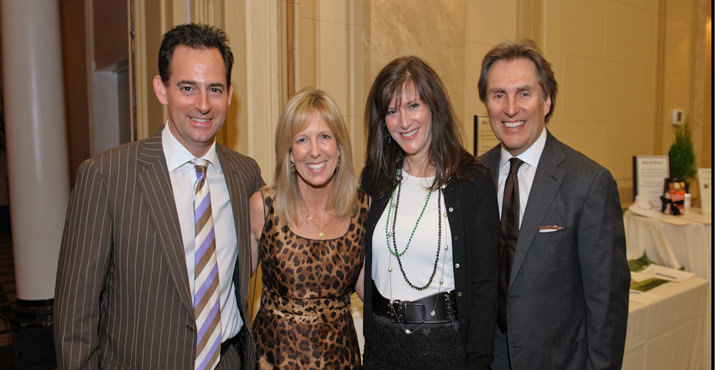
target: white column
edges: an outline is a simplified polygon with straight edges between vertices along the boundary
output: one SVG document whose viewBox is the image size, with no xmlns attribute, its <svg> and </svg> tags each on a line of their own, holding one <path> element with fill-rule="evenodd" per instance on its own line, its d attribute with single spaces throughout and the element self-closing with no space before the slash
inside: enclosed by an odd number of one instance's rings
<svg viewBox="0 0 715 370">
<path fill-rule="evenodd" d="M 2 0 L 1 18 L 0 23 L 2 27 L 3 91 L 8 164 L 9 189 L 16 288 L 18 300 L 36 301 L 53 299 L 59 251 L 69 192 L 69 177 L 63 87 L 63 78 L 58 1 L 36 0 Z"/>
</svg>

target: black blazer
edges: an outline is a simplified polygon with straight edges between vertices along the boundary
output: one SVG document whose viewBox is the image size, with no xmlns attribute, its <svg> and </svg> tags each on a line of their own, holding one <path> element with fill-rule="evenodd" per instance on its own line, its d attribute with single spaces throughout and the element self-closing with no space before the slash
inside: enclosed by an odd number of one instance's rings
<svg viewBox="0 0 715 370">
<path fill-rule="evenodd" d="M 466 171 L 472 181 L 451 178 L 443 191 L 453 242 L 453 266 L 460 335 L 467 353 L 467 362 L 470 369 L 488 369 L 492 356 L 493 339 L 495 330 L 498 274 L 498 254 L 499 220 L 495 188 L 488 171 L 484 166 L 478 165 Z M 372 240 L 375 227 L 389 200 L 389 195 L 381 197 L 373 195 L 373 202 L 367 217 L 364 274 L 364 328 L 374 325 L 372 313 Z M 368 185 L 373 174 L 371 168 L 365 168 L 361 181 L 363 189 L 369 194 Z"/>
</svg>

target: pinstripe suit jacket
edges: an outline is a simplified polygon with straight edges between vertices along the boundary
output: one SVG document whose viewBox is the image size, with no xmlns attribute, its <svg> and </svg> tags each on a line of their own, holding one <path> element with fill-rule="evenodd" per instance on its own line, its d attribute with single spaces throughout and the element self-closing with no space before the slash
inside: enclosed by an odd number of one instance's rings
<svg viewBox="0 0 715 370">
<path fill-rule="evenodd" d="M 183 244 L 168 170 L 162 148 L 160 131 L 149 138 L 112 149 L 82 163 L 70 199 L 60 253 L 54 305 L 54 333 L 58 367 L 62 369 L 193 369 L 196 329 Z M 250 274 L 248 198 L 263 184 L 257 162 L 217 144 L 217 155 L 225 175 L 234 214 L 239 251 L 233 278 L 240 310 L 245 322 L 242 337 L 250 342 L 243 346 L 244 369 L 252 367 L 255 362 L 246 305 Z"/>
</svg>

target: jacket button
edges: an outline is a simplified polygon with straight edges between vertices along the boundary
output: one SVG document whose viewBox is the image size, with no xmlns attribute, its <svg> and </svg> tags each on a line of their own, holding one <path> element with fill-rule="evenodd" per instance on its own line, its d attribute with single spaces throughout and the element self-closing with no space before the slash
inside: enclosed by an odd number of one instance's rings
<svg viewBox="0 0 715 370">
<path fill-rule="evenodd" d="M 459 263 L 455 263 L 455 268 L 458 269 L 460 268 L 460 264 Z"/>
<path fill-rule="evenodd" d="M 461 297 L 462 296 L 462 292 L 460 291 L 458 291 L 457 294 L 458 297 Z"/>
<path fill-rule="evenodd" d="M 454 241 L 459 240 L 459 239 L 458 235 L 454 235 L 453 238 Z"/>
<path fill-rule="evenodd" d="M 189 324 L 187 324 L 186 327 L 188 331 L 193 332 L 194 330 L 193 326 Z"/>
<path fill-rule="evenodd" d="M 450 213 L 454 211 L 454 208 L 453 207 L 449 207 L 448 210 Z"/>
</svg>

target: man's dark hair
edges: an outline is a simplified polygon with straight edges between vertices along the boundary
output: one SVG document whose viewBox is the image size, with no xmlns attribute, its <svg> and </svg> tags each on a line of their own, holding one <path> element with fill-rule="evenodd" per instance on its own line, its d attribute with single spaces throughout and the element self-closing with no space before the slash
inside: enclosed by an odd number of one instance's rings
<svg viewBox="0 0 715 370">
<path fill-rule="evenodd" d="M 542 98 L 551 97 L 551 104 L 549 112 L 545 116 L 545 122 L 547 124 L 554 110 L 558 86 L 550 63 L 544 57 L 541 52 L 533 41 L 529 39 L 525 39 L 518 42 L 513 42 L 509 41 L 497 45 L 488 52 L 483 59 L 478 86 L 479 97 L 482 102 L 486 103 L 487 86 L 486 88 L 488 74 L 491 66 L 498 60 L 513 60 L 519 58 L 525 58 L 533 62 L 536 68 L 539 83 L 542 89 L 543 94 Z"/>
<path fill-rule="evenodd" d="M 159 51 L 158 65 L 160 78 L 164 84 L 168 84 L 170 72 L 170 68 L 174 50 L 179 45 L 183 45 L 195 49 L 200 49 L 217 48 L 221 55 L 224 61 L 226 73 L 226 86 L 230 85 L 231 77 L 231 72 L 234 59 L 225 34 L 222 30 L 216 27 L 207 25 L 190 23 L 176 26 L 164 34 L 162 42 Z"/>
</svg>

